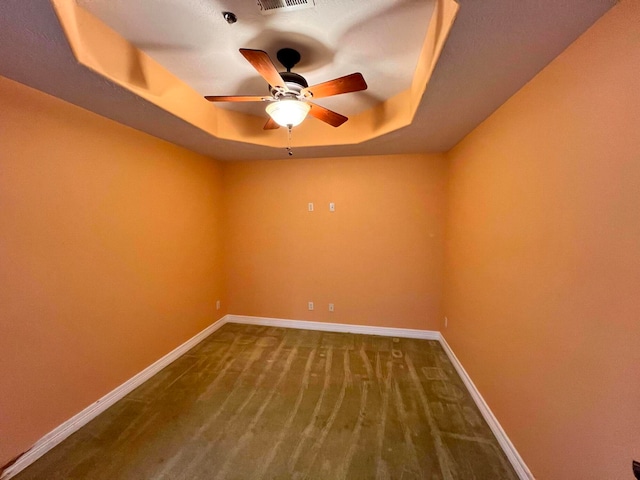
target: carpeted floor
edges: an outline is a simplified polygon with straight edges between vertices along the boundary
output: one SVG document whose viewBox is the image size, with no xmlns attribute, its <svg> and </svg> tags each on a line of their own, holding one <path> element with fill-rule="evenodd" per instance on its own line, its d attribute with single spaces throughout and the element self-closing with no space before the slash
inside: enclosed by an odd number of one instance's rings
<svg viewBox="0 0 640 480">
<path fill-rule="evenodd" d="M 351 479 L 514 480 L 518 479 L 438 342 L 432 341 L 227 324 L 21 473 L 16 480 L 41 479 L 139 480 L 150 479 Z"/>
</svg>

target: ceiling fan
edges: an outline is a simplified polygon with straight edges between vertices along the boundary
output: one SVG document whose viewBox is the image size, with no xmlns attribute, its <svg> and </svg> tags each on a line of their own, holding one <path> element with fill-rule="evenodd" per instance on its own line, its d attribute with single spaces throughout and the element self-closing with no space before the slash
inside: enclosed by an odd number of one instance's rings
<svg viewBox="0 0 640 480">
<path fill-rule="evenodd" d="M 204 96 L 210 102 L 270 102 L 265 111 L 271 116 L 264 127 L 265 130 L 276 129 L 282 126 L 289 128 L 299 125 L 308 114 L 334 127 L 339 127 L 349 118 L 312 102 L 311 99 L 327 97 L 341 94 L 366 90 L 367 85 L 361 73 L 354 73 L 309 87 L 307 81 L 300 75 L 290 71 L 300 60 L 300 53 L 290 48 L 282 48 L 277 53 L 278 61 L 286 68 L 287 72 L 278 72 L 274 64 L 267 53 L 261 50 L 245 49 L 239 51 L 245 58 L 268 83 L 270 90 L 270 96 Z"/>
</svg>

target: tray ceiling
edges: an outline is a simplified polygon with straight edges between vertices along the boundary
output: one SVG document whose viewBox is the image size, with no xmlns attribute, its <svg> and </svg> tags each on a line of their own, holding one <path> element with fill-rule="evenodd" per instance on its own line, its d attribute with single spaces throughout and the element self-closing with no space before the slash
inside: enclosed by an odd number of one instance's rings
<svg viewBox="0 0 640 480">
<path fill-rule="evenodd" d="M 437 66 L 411 125 L 378 138 L 355 145 L 299 148 L 295 152 L 297 157 L 310 157 L 446 151 L 452 147 L 528 81 L 610 8 L 617 0 L 520 0 L 459 0 L 460 10 Z M 213 157 L 227 160 L 285 158 L 286 154 L 282 149 L 252 145 L 217 139 L 76 63 L 49 0 L 4 0 L 0 5 L 0 74 L 161 138 Z M 255 8 L 254 0 L 209 2 L 183 0 L 191 8 L 220 8 L 233 11 L 242 19 L 240 6 Z M 377 18 L 381 25 L 375 41 L 392 42 L 400 33 L 397 26 L 386 28 L 384 11 L 365 18 Z M 196 65 L 193 73 L 216 88 L 229 77 L 216 70 L 217 78 L 211 79 Z M 188 49 L 201 37 L 187 32 L 179 45 Z M 391 9 L 411 9 L 414 1 L 392 2 Z M 210 57 L 231 55 L 224 48 L 210 47 Z M 383 58 L 375 58 L 373 68 L 389 73 Z M 163 44 L 145 45 L 149 52 L 167 47 Z M 172 2 L 157 0 L 153 4 L 166 7 Z M 368 83 L 376 83 L 377 74 L 370 73 Z M 226 91 L 206 91 L 206 94 L 237 93 Z M 105 3 L 128 4 L 133 2 L 113 0 Z M 238 55 L 233 65 L 241 65 L 244 60 Z M 360 2 L 340 0 L 340 4 L 355 4 Z M 330 25 L 317 25 L 317 29 L 330 29 Z M 328 68 L 327 64 L 316 69 L 319 73 Z M 235 86 L 242 87 L 242 80 L 235 79 Z M 180 57 L 179 49 L 169 54 Z M 364 2 L 379 5 L 390 2 Z M 368 43 L 361 40 L 354 45 L 363 45 Z M 309 38 L 323 38 L 314 34 Z M 196 88 L 210 88 L 208 84 Z"/>
<path fill-rule="evenodd" d="M 278 49 L 287 47 L 297 49 L 302 55 L 301 62 L 292 70 L 304 76 L 311 85 L 360 71 L 368 82 L 368 90 L 359 94 L 323 99 L 322 104 L 346 115 L 359 113 L 409 88 L 413 77 L 433 9 L 433 0 L 317 0 L 307 9 L 289 11 L 285 9 L 264 16 L 256 1 L 186 0 L 134 0 L 124 1 L 102 0 L 77 0 L 77 4 L 89 11 L 202 95 L 261 95 L 269 93 L 266 83 L 239 53 L 239 48 L 253 48 L 267 51 L 280 71 L 285 69 L 275 60 Z M 251 103 L 222 103 L 217 106 L 265 117 L 264 105 Z M 228 24 L 221 13 L 230 10 L 237 16 L 237 23 Z"/>
</svg>

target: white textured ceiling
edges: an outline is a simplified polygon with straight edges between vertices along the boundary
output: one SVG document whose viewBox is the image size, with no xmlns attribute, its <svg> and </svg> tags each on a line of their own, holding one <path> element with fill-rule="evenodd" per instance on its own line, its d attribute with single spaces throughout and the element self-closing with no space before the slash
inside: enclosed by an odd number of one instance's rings
<svg viewBox="0 0 640 480">
<path fill-rule="evenodd" d="M 434 5 L 434 0 L 316 0 L 311 8 L 296 10 L 279 10 L 267 15 L 262 14 L 256 1 L 190 0 L 77 0 L 77 2 L 202 95 L 263 95 L 268 93 L 267 84 L 239 53 L 239 48 L 253 48 L 267 51 L 280 71 L 286 70 L 276 60 L 277 50 L 285 47 L 294 48 L 302 54 L 302 60 L 292 71 L 304 76 L 311 85 L 356 72 L 363 73 L 369 87 L 366 92 L 327 99 L 317 102 L 347 115 L 358 113 L 409 88 L 413 77 Z M 265 116 L 263 103 L 221 103 L 220 107 Z M 239 20 L 234 24 L 228 24 L 221 13 L 231 10 Z"/>
<path fill-rule="evenodd" d="M 296 148 L 296 157 L 311 157 L 447 151 L 526 83 L 610 8 L 617 0 L 459 0 L 460 11 L 418 110 L 412 125 L 358 145 Z M 285 152 L 278 149 L 222 140 L 211 136 L 78 64 L 75 60 L 48 0 L 1 0 L 0 5 L 0 74 L 161 138 L 213 157 L 227 160 L 285 158 Z M 364 2 L 392 7 L 373 15 L 370 20 L 381 24 L 375 41 L 391 41 L 401 33 L 396 28 L 386 28 L 386 13 L 410 7 L 411 1 Z M 222 0 L 196 3 L 201 5 L 239 12 L 239 4 L 254 5 L 254 0 Z M 229 55 L 224 46 L 213 45 L 210 55 Z M 175 48 L 173 55 L 180 55 L 180 46 L 189 45 L 188 40 L 183 44 L 162 46 Z M 365 38 L 355 47 L 367 49 L 372 39 Z M 376 74 L 368 73 L 367 82 L 374 85 L 377 80 Z M 170 4 L 170 0 L 155 0 L 158 8 Z M 354 4 L 356 0 L 334 0 L 345 5 Z M 132 3 L 124 0 L 112 0 L 108 3 Z M 383 64 L 384 59 L 375 58 L 370 62 Z M 331 25 L 317 25 L 319 31 Z M 182 0 L 186 4 L 196 5 L 194 1 Z M 238 58 L 235 63 L 241 64 L 244 59 Z"/>
</svg>

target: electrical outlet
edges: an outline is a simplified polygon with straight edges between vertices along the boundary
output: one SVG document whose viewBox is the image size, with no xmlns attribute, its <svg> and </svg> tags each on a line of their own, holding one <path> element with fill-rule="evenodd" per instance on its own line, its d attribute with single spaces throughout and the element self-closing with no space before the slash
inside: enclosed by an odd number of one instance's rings
<svg viewBox="0 0 640 480">
<path fill-rule="evenodd" d="M 221 304 L 220 300 L 217 300 L 216 303 L 216 310 L 219 310 L 221 308 Z"/>
<path fill-rule="evenodd" d="M 314 309 L 314 303 L 312 302 L 308 302 L 308 309 L 309 311 L 313 311 Z"/>
<path fill-rule="evenodd" d="M 334 305 L 333 303 L 329 303 L 329 312 L 334 312 Z"/>
<path fill-rule="evenodd" d="M 308 210 L 309 212 L 313 212 L 314 210 L 314 204 L 310 202 L 309 204 L 308 202 Z"/>
<path fill-rule="evenodd" d="M 445 321 L 445 328 L 447 328 L 448 324 L 448 319 L 445 315 L 444 319 Z"/>
</svg>

